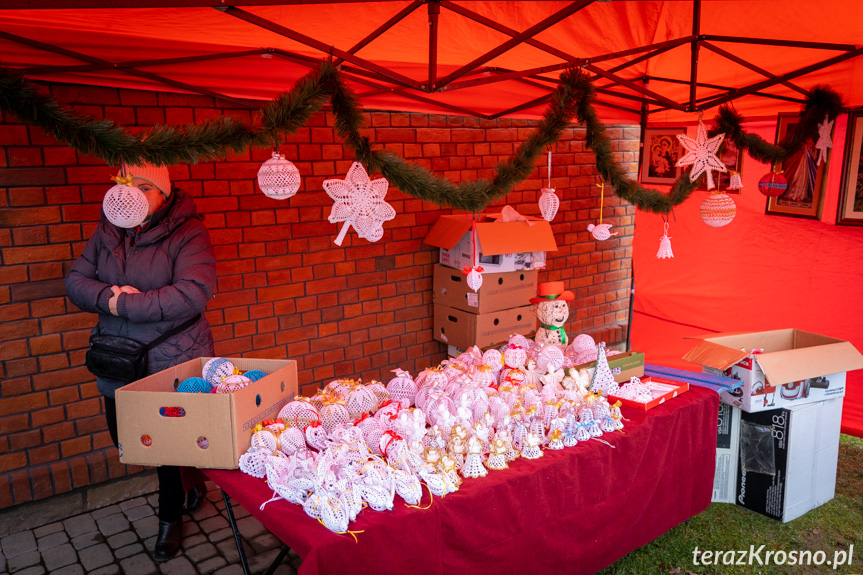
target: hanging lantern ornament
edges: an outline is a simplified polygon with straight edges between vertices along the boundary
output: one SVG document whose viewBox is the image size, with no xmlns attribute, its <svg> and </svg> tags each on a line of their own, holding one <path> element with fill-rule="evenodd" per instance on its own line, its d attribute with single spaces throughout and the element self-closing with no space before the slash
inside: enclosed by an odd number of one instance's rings
<svg viewBox="0 0 863 575">
<path fill-rule="evenodd" d="M 476 250 L 476 219 L 474 215 L 473 223 L 471 229 L 471 239 L 473 248 L 472 259 L 472 265 L 463 267 L 463 273 L 467 276 L 466 279 L 467 284 L 475 293 L 479 290 L 483 282 L 483 278 L 482 274 L 484 271 L 483 267 L 478 265 Z"/>
<path fill-rule="evenodd" d="M 710 191 L 716 187 L 712 175 L 712 170 L 724 173 L 728 170 L 716 155 L 724 138 L 724 134 L 720 134 L 709 139 L 701 117 L 699 117 L 696 139 L 691 138 L 684 134 L 678 134 L 677 138 L 688 152 L 676 162 L 676 167 L 692 166 L 690 173 L 690 181 L 694 183 L 701 174 L 706 172 L 707 178 L 707 187 Z"/>
<path fill-rule="evenodd" d="M 108 190 L 103 200 L 103 210 L 108 221 L 120 228 L 134 228 L 143 223 L 147 216 L 149 207 L 148 201 L 144 193 L 132 184 L 133 174 L 125 175 L 125 167 L 121 167 L 122 174 L 111 178 L 117 183 Z"/>
<path fill-rule="evenodd" d="M 591 223 L 587 227 L 587 229 L 597 241 L 603 241 L 609 239 L 609 238 L 618 234 L 618 232 L 611 232 L 612 224 L 602 224 L 602 217 L 604 198 L 604 181 L 596 185 L 601 188 L 600 211 L 599 223 L 595 225 Z"/>
<path fill-rule="evenodd" d="M 552 222 L 558 211 L 560 202 L 555 193 L 555 189 L 551 187 L 551 163 L 552 153 L 549 149 L 548 156 L 548 187 L 541 189 L 541 196 L 538 202 L 542 216 L 547 221 Z"/>
<path fill-rule="evenodd" d="M 820 152 L 815 166 L 820 166 L 823 160 L 826 164 L 828 150 L 833 147 L 832 138 L 832 132 L 834 121 L 829 121 L 829 116 L 825 115 L 824 121 L 818 125 L 818 129 L 819 137 L 814 147 Z"/>
<path fill-rule="evenodd" d="M 670 239 L 671 239 L 668 235 L 668 229 L 669 225 L 667 220 L 665 220 L 664 225 L 664 235 L 660 239 L 660 244 L 659 249 L 656 255 L 657 259 L 668 259 L 674 257 L 671 246 Z"/>
<path fill-rule="evenodd" d="M 729 190 L 739 190 L 743 188 L 742 179 L 742 175 L 738 172 L 732 170 L 728 187 Z"/>
<path fill-rule="evenodd" d="M 484 270 L 482 266 L 464 266 L 463 273 L 467 276 L 466 279 L 467 285 L 475 292 L 477 292 L 483 283 L 483 278 L 482 273 Z"/>
<path fill-rule="evenodd" d="M 786 190 L 788 186 L 786 178 L 782 175 L 783 171 L 772 171 L 764 176 L 759 180 L 758 187 L 759 191 L 766 196 L 771 197 L 776 197 L 782 195 Z"/>
<path fill-rule="evenodd" d="M 732 221 L 736 214 L 736 206 L 732 198 L 726 194 L 713 192 L 709 196 L 702 204 L 700 208 L 701 217 L 705 223 L 713 227 L 721 227 L 726 225 Z"/>
</svg>

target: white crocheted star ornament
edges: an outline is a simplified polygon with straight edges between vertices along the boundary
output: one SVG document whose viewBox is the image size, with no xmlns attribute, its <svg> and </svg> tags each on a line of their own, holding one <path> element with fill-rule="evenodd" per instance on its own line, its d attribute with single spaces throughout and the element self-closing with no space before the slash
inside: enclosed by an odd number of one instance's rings
<svg viewBox="0 0 863 575">
<path fill-rule="evenodd" d="M 707 188 L 712 190 L 715 186 L 712 175 L 712 170 L 724 173 L 728 170 L 716 155 L 724 138 L 724 133 L 708 139 L 703 122 L 699 120 L 697 136 L 694 140 L 684 134 L 678 134 L 677 138 L 687 151 L 685 155 L 677 161 L 676 166 L 679 167 L 691 165 L 690 181 L 694 182 L 702 173 L 707 172 Z"/>
<path fill-rule="evenodd" d="M 324 180 L 323 185 L 326 192 L 335 202 L 328 219 L 331 223 L 344 222 L 339 234 L 333 243 L 341 245 L 349 227 L 353 226 L 359 237 L 375 243 L 383 236 L 383 222 L 391 220 L 396 216 L 395 210 L 383 200 L 390 184 L 383 178 L 371 180 L 362 164 L 354 161 L 344 180 Z"/>
</svg>

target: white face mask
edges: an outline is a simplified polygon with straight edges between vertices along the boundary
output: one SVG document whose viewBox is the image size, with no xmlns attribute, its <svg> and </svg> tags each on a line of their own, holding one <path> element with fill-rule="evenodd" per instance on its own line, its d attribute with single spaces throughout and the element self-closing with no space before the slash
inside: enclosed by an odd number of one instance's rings
<svg viewBox="0 0 863 575">
<path fill-rule="evenodd" d="M 103 210 L 108 220 L 113 224 L 121 228 L 134 228 L 140 225 L 147 218 L 149 205 L 147 198 L 143 192 L 135 187 L 121 184 L 117 184 L 107 191 L 103 201 Z"/>
</svg>

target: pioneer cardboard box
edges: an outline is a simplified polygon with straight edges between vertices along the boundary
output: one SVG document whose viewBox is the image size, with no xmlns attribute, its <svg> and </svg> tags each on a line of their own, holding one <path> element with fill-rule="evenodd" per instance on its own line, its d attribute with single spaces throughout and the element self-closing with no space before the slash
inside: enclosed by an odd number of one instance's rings
<svg viewBox="0 0 863 575">
<path fill-rule="evenodd" d="M 736 406 L 748 412 L 757 412 L 845 396 L 846 372 L 863 368 L 863 357 L 850 342 L 795 329 L 737 334 L 720 334 L 702 338 L 682 359 L 701 365 L 704 372 L 732 377 L 743 381 L 743 385 L 732 392 L 723 391 L 720 395 L 722 401 Z"/>
<path fill-rule="evenodd" d="M 631 377 L 642 377 L 644 374 L 644 354 L 636 351 L 628 351 L 614 354 L 607 356 L 608 365 L 616 382 L 621 383 L 625 383 L 630 381 Z M 595 361 L 573 366 L 575 370 L 586 369 L 592 379 L 596 366 L 596 362 Z"/>
<path fill-rule="evenodd" d="M 482 214 L 478 216 L 475 226 L 473 216 L 466 215 L 446 215 L 439 217 L 426 237 L 424 243 L 440 248 L 440 263 L 460 271 L 474 265 L 474 256 L 486 273 L 508 272 L 545 268 L 546 251 L 556 251 L 557 247 L 549 222 L 523 215 L 523 221 L 500 221 L 500 214 Z"/>
<path fill-rule="evenodd" d="M 116 394 L 118 429 L 121 463 L 142 465 L 174 465 L 205 468 L 233 469 L 238 467 L 238 459 L 250 446 L 252 428 L 263 420 L 276 418 L 282 406 L 298 394 L 297 366 L 295 360 L 275 360 L 244 358 L 227 358 L 242 372 L 257 368 L 268 375 L 232 394 L 214 394 L 178 393 L 176 388 L 185 378 L 201 376 L 204 364 L 210 359 L 205 357 L 183 363 L 120 388 Z"/>
<path fill-rule="evenodd" d="M 467 286 L 466 276 L 459 270 L 439 264 L 435 266 L 433 280 L 433 300 L 435 305 L 443 305 L 477 314 L 487 313 L 524 306 L 536 294 L 538 270 L 530 270 L 496 273 L 487 272 L 483 274 L 483 283 L 477 293 Z"/>
</svg>

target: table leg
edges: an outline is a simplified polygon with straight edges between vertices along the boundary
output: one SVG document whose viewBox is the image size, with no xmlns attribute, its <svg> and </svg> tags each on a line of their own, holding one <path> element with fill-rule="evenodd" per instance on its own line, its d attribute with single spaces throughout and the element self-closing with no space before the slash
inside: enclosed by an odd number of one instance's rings
<svg viewBox="0 0 863 575">
<path fill-rule="evenodd" d="M 244 575 L 250 575 L 250 571 L 243 547 L 236 521 L 234 516 L 230 499 L 227 493 L 221 489 L 226 508 L 229 523 L 232 529 L 240 560 Z"/>
<path fill-rule="evenodd" d="M 240 560 L 244 575 L 250 575 L 250 571 L 243 547 L 236 521 L 233 512 L 230 499 L 227 493 L 223 490 L 221 490 L 226 507 L 229 523 L 232 529 Z M 272 575 L 291 550 L 288 545 L 283 545 L 283 547 L 264 575 Z M 292 566 L 290 566 L 292 571 L 296 573 Z"/>
</svg>

